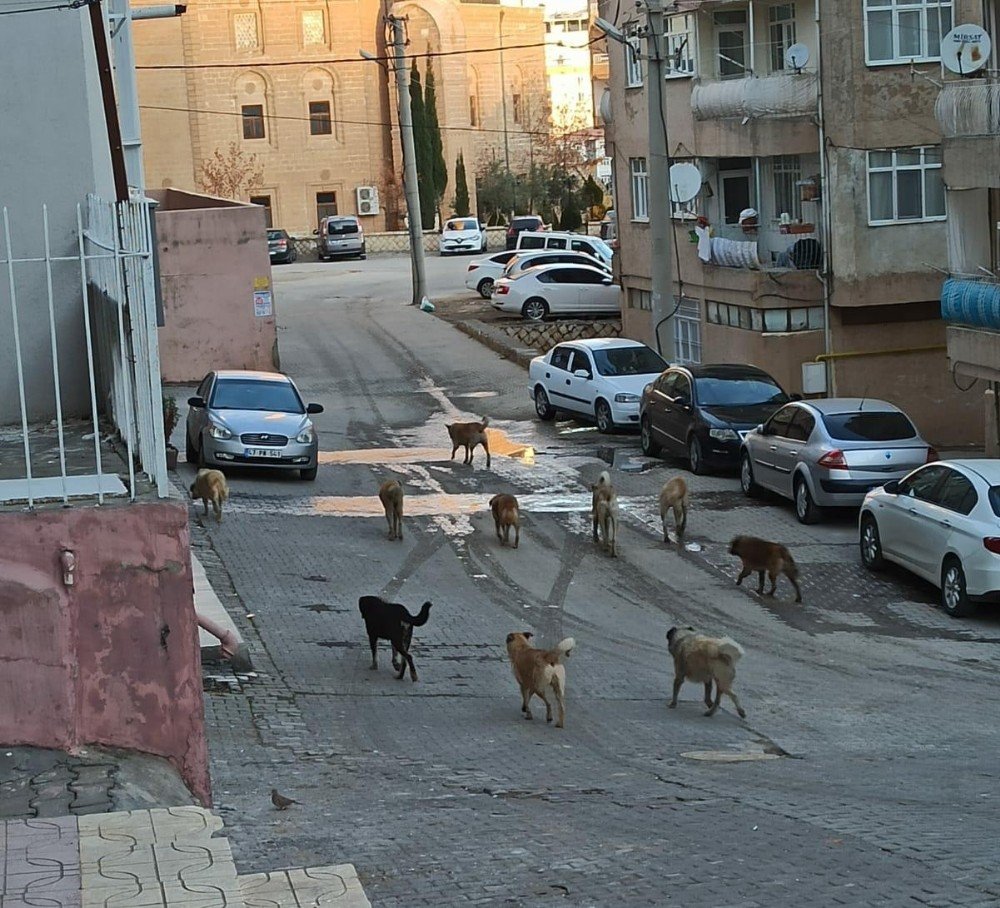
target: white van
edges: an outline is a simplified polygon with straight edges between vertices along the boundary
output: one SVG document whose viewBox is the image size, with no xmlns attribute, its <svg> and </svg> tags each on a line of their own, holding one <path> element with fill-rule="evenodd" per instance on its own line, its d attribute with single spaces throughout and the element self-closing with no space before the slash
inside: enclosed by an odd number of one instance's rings
<svg viewBox="0 0 1000 908">
<path fill-rule="evenodd" d="M 611 268 L 613 253 L 612 248 L 600 238 L 577 233 L 544 231 L 524 231 L 519 234 L 516 249 L 521 250 L 567 250 L 587 254 L 599 260 L 607 266 Z"/>
</svg>

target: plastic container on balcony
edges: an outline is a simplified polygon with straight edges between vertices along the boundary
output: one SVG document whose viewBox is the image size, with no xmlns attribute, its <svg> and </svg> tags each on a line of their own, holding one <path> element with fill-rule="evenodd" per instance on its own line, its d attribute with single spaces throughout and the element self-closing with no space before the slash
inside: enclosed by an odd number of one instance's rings
<svg viewBox="0 0 1000 908">
<path fill-rule="evenodd" d="M 815 225 L 811 224 L 797 223 L 779 224 L 779 232 L 786 235 L 811 234 L 815 232 Z"/>
<path fill-rule="evenodd" d="M 976 327 L 1000 330 L 1000 282 L 989 279 L 961 279 L 949 278 L 944 283 L 941 296 L 941 309 L 942 317 L 946 322 Z"/>
</svg>

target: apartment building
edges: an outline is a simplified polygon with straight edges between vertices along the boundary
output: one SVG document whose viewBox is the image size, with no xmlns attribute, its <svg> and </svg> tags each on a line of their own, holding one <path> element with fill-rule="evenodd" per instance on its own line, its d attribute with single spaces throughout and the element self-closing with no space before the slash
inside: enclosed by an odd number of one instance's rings
<svg viewBox="0 0 1000 908">
<path fill-rule="evenodd" d="M 648 219 L 651 206 L 672 204 L 672 251 L 677 307 L 673 327 L 676 358 L 689 361 L 754 363 L 770 370 L 790 391 L 887 398 L 905 407 L 928 437 L 947 445 L 982 441 L 981 390 L 955 380 L 947 358 L 940 300 L 943 274 L 949 265 L 941 130 L 934 113 L 941 77 L 940 40 L 955 24 L 981 17 L 979 0 L 817 0 L 770 3 L 748 0 L 676 0 L 666 5 L 664 55 L 667 62 L 663 120 L 670 162 L 696 165 L 702 181 L 693 198 L 671 203 L 667 188 L 649 185 L 644 11 L 630 6 L 617 19 L 626 41 L 610 52 L 609 96 L 604 107 L 608 153 L 613 156 L 626 334 L 652 340 Z M 613 22 L 619 4 L 601 0 L 601 17 Z"/>
</svg>

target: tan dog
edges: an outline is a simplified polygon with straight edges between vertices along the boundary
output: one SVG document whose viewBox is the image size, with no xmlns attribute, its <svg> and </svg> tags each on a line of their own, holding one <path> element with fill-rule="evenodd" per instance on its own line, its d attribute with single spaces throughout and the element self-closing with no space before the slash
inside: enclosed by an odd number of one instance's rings
<svg viewBox="0 0 1000 908">
<path fill-rule="evenodd" d="M 392 479 L 382 483 L 379 490 L 379 499 L 383 505 L 389 529 L 388 539 L 402 539 L 402 524 L 404 492 L 401 484 L 398 480 Z"/>
<path fill-rule="evenodd" d="M 713 716 L 720 704 L 722 693 L 727 694 L 734 704 L 740 717 L 745 719 L 746 713 L 732 687 L 735 677 L 735 665 L 744 654 L 739 644 L 729 638 L 713 638 L 697 634 L 693 628 L 682 628 L 672 627 L 667 634 L 668 649 L 673 658 L 675 672 L 672 695 L 668 708 L 676 708 L 679 691 L 685 679 L 704 684 L 706 712 L 707 717 Z M 713 680 L 717 686 L 714 703 L 711 694 Z"/>
<path fill-rule="evenodd" d="M 766 570 L 771 583 L 771 588 L 766 595 L 775 595 L 777 575 L 784 573 L 796 590 L 796 603 L 802 603 L 801 591 L 798 582 L 799 570 L 786 546 L 753 537 L 740 535 L 731 540 L 730 554 L 737 555 L 742 561 L 742 568 L 736 582 L 740 586 L 742 581 L 753 572 L 758 572 L 758 594 L 763 594 L 764 574 Z"/>
<path fill-rule="evenodd" d="M 604 470 L 600 475 L 597 482 L 592 488 L 592 524 L 593 538 L 595 542 L 601 541 L 612 557 L 616 556 L 617 524 L 618 510 L 617 495 L 612 485 L 609 473 Z"/>
<path fill-rule="evenodd" d="M 513 548 L 519 548 L 519 505 L 515 496 L 508 494 L 499 494 L 492 497 L 489 503 L 495 523 L 497 537 L 504 545 L 509 544 L 510 529 L 514 527 L 515 535 Z"/>
<path fill-rule="evenodd" d="M 556 699 L 559 714 L 556 728 L 564 727 L 565 712 L 564 701 L 566 686 L 566 673 L 560 659 L 568 656 L 575 646 L 573 638 L 565 638 L 552 650 L 542 650 L 534 648 L 528 642 L 533 635 L 529 632 L 515 632 L 507 635 L 506 645 L 514 676 L 520 686 L 522 697 L 522 712 L 527 720 L 533 719 L 529 702 L 532 695 L 540 697 L 546 703 L 546 722 L 552 722 L 552 708 L 545 691 L 551 689 Z"/>
<path fill-rule="evenodd" d="M 489 418 L 485 416 L 481 422 L 461 422 L 450 424 L 446 426 L 453 445 L 451 456 L 452 461 L 459 447 L 465 448 L 464 464 L 471 465 L 475 448 L 481 444 L 486 453 L 486 467 L 490 468 L 491 460 L 486 429 L 489 424 Z"/>
<path fill-rule="evenodd" d="M 667 523 L 667 517 L 668 511 L 673 510 L 675 529 L 678 536 L 683 535 L 686 525 L 688 510 L 688 488 L 685 480 L 678 476 L 668 481 L 663 487 L 659 495 L 659 508 L 663 531 L 663 542 L 669 542 Z"/>
<path fill-rule="evenodd" d="M 217 521 L 221 523 L 222 515 L 222 503 L 228 500 L 229 492 L 226 477 L 221 471 L 213 469 L 200 469 L 190 487 L 191 498 L 196 501 L 200 499 L 204 502 L 204 515 L 207 516 L 210 501 Z"/>
</svg>

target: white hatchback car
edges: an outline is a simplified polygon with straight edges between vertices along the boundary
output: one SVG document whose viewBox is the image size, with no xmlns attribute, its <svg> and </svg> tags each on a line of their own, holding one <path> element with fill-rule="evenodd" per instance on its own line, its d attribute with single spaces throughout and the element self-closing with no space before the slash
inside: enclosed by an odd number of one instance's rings
<svg viewBox="0 0 1000 908">
<path fill-rule="evenodd" d="M 529 393 L 533 400 L 538 418 L 549 421 L 561 410 L 594 418 L 601 433 L 611 432 L 618 426 L 638 426 L 640 401 L 643 388 L 667 368 L 668 364 L 652 349 L 637 341 L 621 338 L 594 338 L 560 344 L 544 355 L 534 358 L 529 365 Z"/>
<path fill-rule="evenodd" d="M 949 460 L 928 464 L 867 494 L 859 515 L 859 535 L 862 563 L 871 570 L 878 570 L 886 560 L 895 562 L 940 588 L 941 606 L 949 615 L 958 617 L 969 613 L 976 601 L 1000 601 L 1000 460 Z"/>
<path fill-rule="evenodd" d="M 517 250 L 506 250 L 485 258 L 472 261 L 468 266 L 465 282 L 466 287 L 476 291 L 485 299 L 489 299 L 492 294 L 496 280 L 501 276 L 512 258 L 518 255 Z"/>
<path fill-rule="evenodd" d="M 610 274 L 602 268 L 582 265 L 556 264 L 531 269 L 511 278 L 500 278 L 496 283 L 491 304 L 501 311 L 521 314 L 526 319 L 540 321 L 549 315 L 576 314 L 619 313 L 621 306 L 621 292 Z"/>
<path fill-rule="evenodd" d="M 473 216 L 463 218 L 453 218 L 446 221 L 442 230 L 439 241 L 439 251 L 442 256 L 450 254 L 467 253 L 485 253 L 487 249 L 487 236 L 485 227 Z"/>
</svg>

